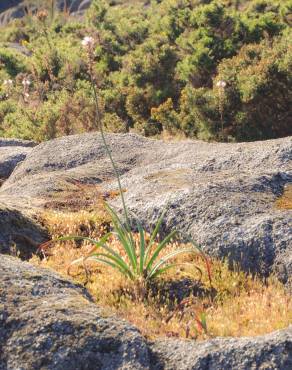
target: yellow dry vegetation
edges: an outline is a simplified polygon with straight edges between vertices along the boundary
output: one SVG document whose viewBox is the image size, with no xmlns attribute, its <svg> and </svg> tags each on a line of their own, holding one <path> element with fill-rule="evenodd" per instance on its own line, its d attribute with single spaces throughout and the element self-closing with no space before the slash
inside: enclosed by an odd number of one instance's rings
<svg viewBox="0 0 292 370">
<path fill-rule="evenodd" d="M 151 339 L 166 336 L 202 339 L 219 336 L 252 336 L 264 334 L 286 327 L 292 323 L 292 300 L 282 284 L 276 278 L 271 277 L 264 282 L 259 278 L 246 274 L 236 266 L 230 269 L 227 262 L 211 260 L 212 280 L 212 286 L 210 286 L 205 263 L 199 256 L 185 256 L 180 258 L 180 265 L 166 273 L 160 279 L 158 283 L 153 284 L 146 299 L 142 301 L 135 298 L 135 287 L 131 281 L 127 280 L 117 271 L 107 267 L 91 263 L 87 264 L 89 275 L 88 282 L 83 267 L 74 265 L 70 267 L 70 276 L 77 282 L 85 284 L 97 304 L 104 309 L 105 314 L 115 314 L 137 326 L 146 337 Z M 109 220 L 98 214 L 83 212 L 73 212 L 66 214 L 62 212 L 49 211 L 43 216 L 54 238 L 61 235 L 81 234 L 92 237 L 98 238 L 105 233 L 109 225 Z M 38 265 L 56 270 L 64 276 L 68 276 L 68 268 L 74 260 L 86 255 L 92 247 L 88 242 L 81 242 L 67 241 L 55 243 L 43 251 L 45 258 L 33 257 L 32 262 Z M 171 243 L 162 254 L 166 254 L 179 247 L 177 243 Z M 109 242 L 113 248 L 120 252 L 119 242 L 113 238 Z M 207 331 L 201 325 L 202 319 L 206 319 Z M 181 297 L 186 285 L 189 290 L 185 297 Z M 197 265 L 202 272 L 202 278 L 199 270 L 193 267 Z"/>
<path fill-rule="evenodd" d="M 282 209 L 292 209 L 292 185 L 288 185 L 285 189 L 282 196 L 276 201 L 276 204 L 277 208 Z"/>
</svg>

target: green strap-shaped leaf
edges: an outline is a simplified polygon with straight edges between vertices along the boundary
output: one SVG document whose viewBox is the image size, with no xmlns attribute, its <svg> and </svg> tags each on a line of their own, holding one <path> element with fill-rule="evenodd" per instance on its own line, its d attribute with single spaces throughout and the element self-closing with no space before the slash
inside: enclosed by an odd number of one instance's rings
<svg viewBox="0 0 292 370">
<path fill-rule="evenodd" d="M 139 221 L 137 219 L 137 224 L 139 232 L 140 242 L 139 244 L 140 248 L 139 266 L 139 274 L 142 275 L 143 275 L 144 271 L 144 266 L 145 248 L 145 233 L 143 228 Z"/>
<path fill-rule="evenodd" d="M 200 254 L 204 260 L 205 262 L 208 275 L 208 279 L 209 279 L 210 286 L 212 286 L 212 278 L 211 265 L 210 261 L 208 257 L 204 252 L 201 247 L 194 242 L 191 238 L 189 238 L 189 242 L 200 252 Z"/>
<path fill-rule="evenodd" d="M 152 278 L 154 278 L 168 270 L 170 268 L 181 266 L 190 266 L 196 269 L 200 274 L 200 280 L 202 279 L 203 273 L 201 269 L 197 266 L 192 263 L 189 263 L 185 262 L 183 263 L 175 263 L 165 266 L 167 267 L 159 268 L 152 276 Z"/>
<path fill-rule="evenodd" d="M 122 273 L 132 279 L 134 278 L 134 276 L 131 271 L 127 265 L 123 260 L 121 257 L 112 255 L 111 254 L 101 253 L 97 253 L 95 254 L 90 256 L 88 259 L 89 260 L 100 256 L 110 260 L 117 265 Z"/>
<path fill-rule="evenodd" d="M 137 258 L 135 248 L 135 243 L 133 239 L 132 235 L 127 235 L 132 233 L 127 233 L 127 232 L 124 228 L 122 223 L 115 211 L 107 204 L 106 203 L 106 208 L 107 208 L 111 216 L 114 227 L 118 237 L 120 240 L 125 251 L 129 258 L 135 272 L 137 269 Z"/>
<path fill-rule="evenodd" d="M 155 278 L 159 275 L 160 275 L 166 271 L 172 268 L 177 266 L 177 264 L 172 264 L 168 265 L 163 268 L 156 270 L 156 272 L 151 275 L 151 279 Z"/>
<path fill-rule="evenodd" d="M 97 257 L 91 257 L 90 260 L 96 261 L 104 264 L 118 270 L 122 273 L 124 272 L 120 269 L 120 267 L 114 263 L 110 262 L 112 261 L 105 260 L 101 258 Z"/>
<path fill-rule="evenodd" d="M 153 231 L 150 237 L 150 238 L 145 254 L 145 261 L 147 261 L 148 255 L 150 252 L 152 246 L 155 240 L 160 229 L 161 225 L 166 213 L 166 210 L 164 210 L 159 218 Z"/>
<path fill-rule="evenodd" d="M 104 205 L 107 211 L 110 215 L 113 222 L 114 220 L 115 224 L 120 225 L 119 228 L 123 230 L 124 236 L 125 234 L 128 238 L 129 237 L 128 232 L 129 231 L 125 228 L 123 223 L 117 213 L 109 204 L 105 202 Z"/>
<path fill-rule="evenodd" d="M 173 230 L 169 235 L 165 237 L 163 241 L 157 246 L 152 255 L 152 256 L 147 264 L 146 269 L 148 271 L 151 269 L 152 265 L 155 261 L 161 251 L 170 241 L 174 236 L 176 234 L 176 230 Z"/>
<path fill-rule="evenodd" d="M 186 253 L 197 253 L 195 249 L 193 248 L 184 248 L 170 253 L 164 257 L 160 259 L 160 260 L 149 272 L 147 276 L 147 278 L 148 280 L 152 278 L 156 271 L 170 260 L 178 255 Z"/>
<path fill-rule="evenodd" d="M 102 246 L 108 240 L 109 236 L 111 236 L 112 233 L 110 232 L 106 234 L 99 240 L 100 241 L 88 237 L 80 236 L 73 236 L 61 237 L 54 240 L 56 241 L 60 241 L 77 240 L 85 240 L 90 242 L 98 247 Z"/>
</svg>

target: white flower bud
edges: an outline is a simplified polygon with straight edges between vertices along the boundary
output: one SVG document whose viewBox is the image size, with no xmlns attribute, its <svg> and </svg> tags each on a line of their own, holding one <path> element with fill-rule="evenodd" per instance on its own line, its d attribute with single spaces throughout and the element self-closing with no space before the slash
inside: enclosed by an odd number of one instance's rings
<svg viewBox="0 0 292 370">
<path fill-rule="evenodd" d="M 219 80 L 216 84 L 217 87 L 219 88 L 223 88 L 224 89 L 226 87 L 227 83 L 225 81 L 221 80 Z"/>
<path fill-rule="evenodd" d="M 94 45 L 94 41 L 95 41 L 93 37 L 89 36 L 86 36 L 81 42 L 82 46 L 86 48 L 91 47 Z"/>
<path fill-rule="evenodd" d="M 12 86 L 13 85 L 13 81 L 10 79 L 6 80 L 4 80 L 3 85 L 6 86 Z"/>
<path fill-rule="evenodd" d="M 25 77 L 22 81 L 23 86 L 29 86 L 31 83 L 32 82 L 28 79 L 26 78 Z"/>
</svg>

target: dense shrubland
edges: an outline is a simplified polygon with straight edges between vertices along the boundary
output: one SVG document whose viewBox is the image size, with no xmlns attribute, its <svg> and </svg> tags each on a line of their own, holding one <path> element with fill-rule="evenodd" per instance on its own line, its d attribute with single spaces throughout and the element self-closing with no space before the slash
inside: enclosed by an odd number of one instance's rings
<svg viewBox="0 0 292 370">
<path fill-rule="evenodd" d="M 253 0 L 249 1 L 231 0 L 169 0 L 146 2 L 103 1 L 94 0 L 83 19 L 70 17 L 65 13 L 53 12 L 51 8 L 36 15 L 29 14 L 23 19 L 13 21 L 0 32 L 0 136 L 14 136 L 41 141 L 63 135 L 98 129 L 94 125 L 95 107 L 84 55 L 79 42 L 87 35 L 94 37 L 96 44 L 93 68 L 100 97 L 100 108 L 103 114 L 103 123 L 107 130 L 117 132 L 138 131 L 148 136 L 157 135 L 163 132 L 208 140 L 238 141 L 274 138 L 292 134 L 292 65 L 291 24 L 292 0 Z M 15 43 L 22 45 L 16 48 Z"/>
</svg>

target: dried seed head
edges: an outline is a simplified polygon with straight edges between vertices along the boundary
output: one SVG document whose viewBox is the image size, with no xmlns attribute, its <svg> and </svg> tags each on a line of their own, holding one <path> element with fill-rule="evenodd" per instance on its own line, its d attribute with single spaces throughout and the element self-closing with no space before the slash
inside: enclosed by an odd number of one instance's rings
<svg viewBox="0 0 292 370">
<path fill-rule="evenodd" d="M 41 10 L 37 12 L 36 16 L 39 21 L 44 22 L 47 18 L 48 16 L 48 12 L 45 10 Z"/>
</svg>

